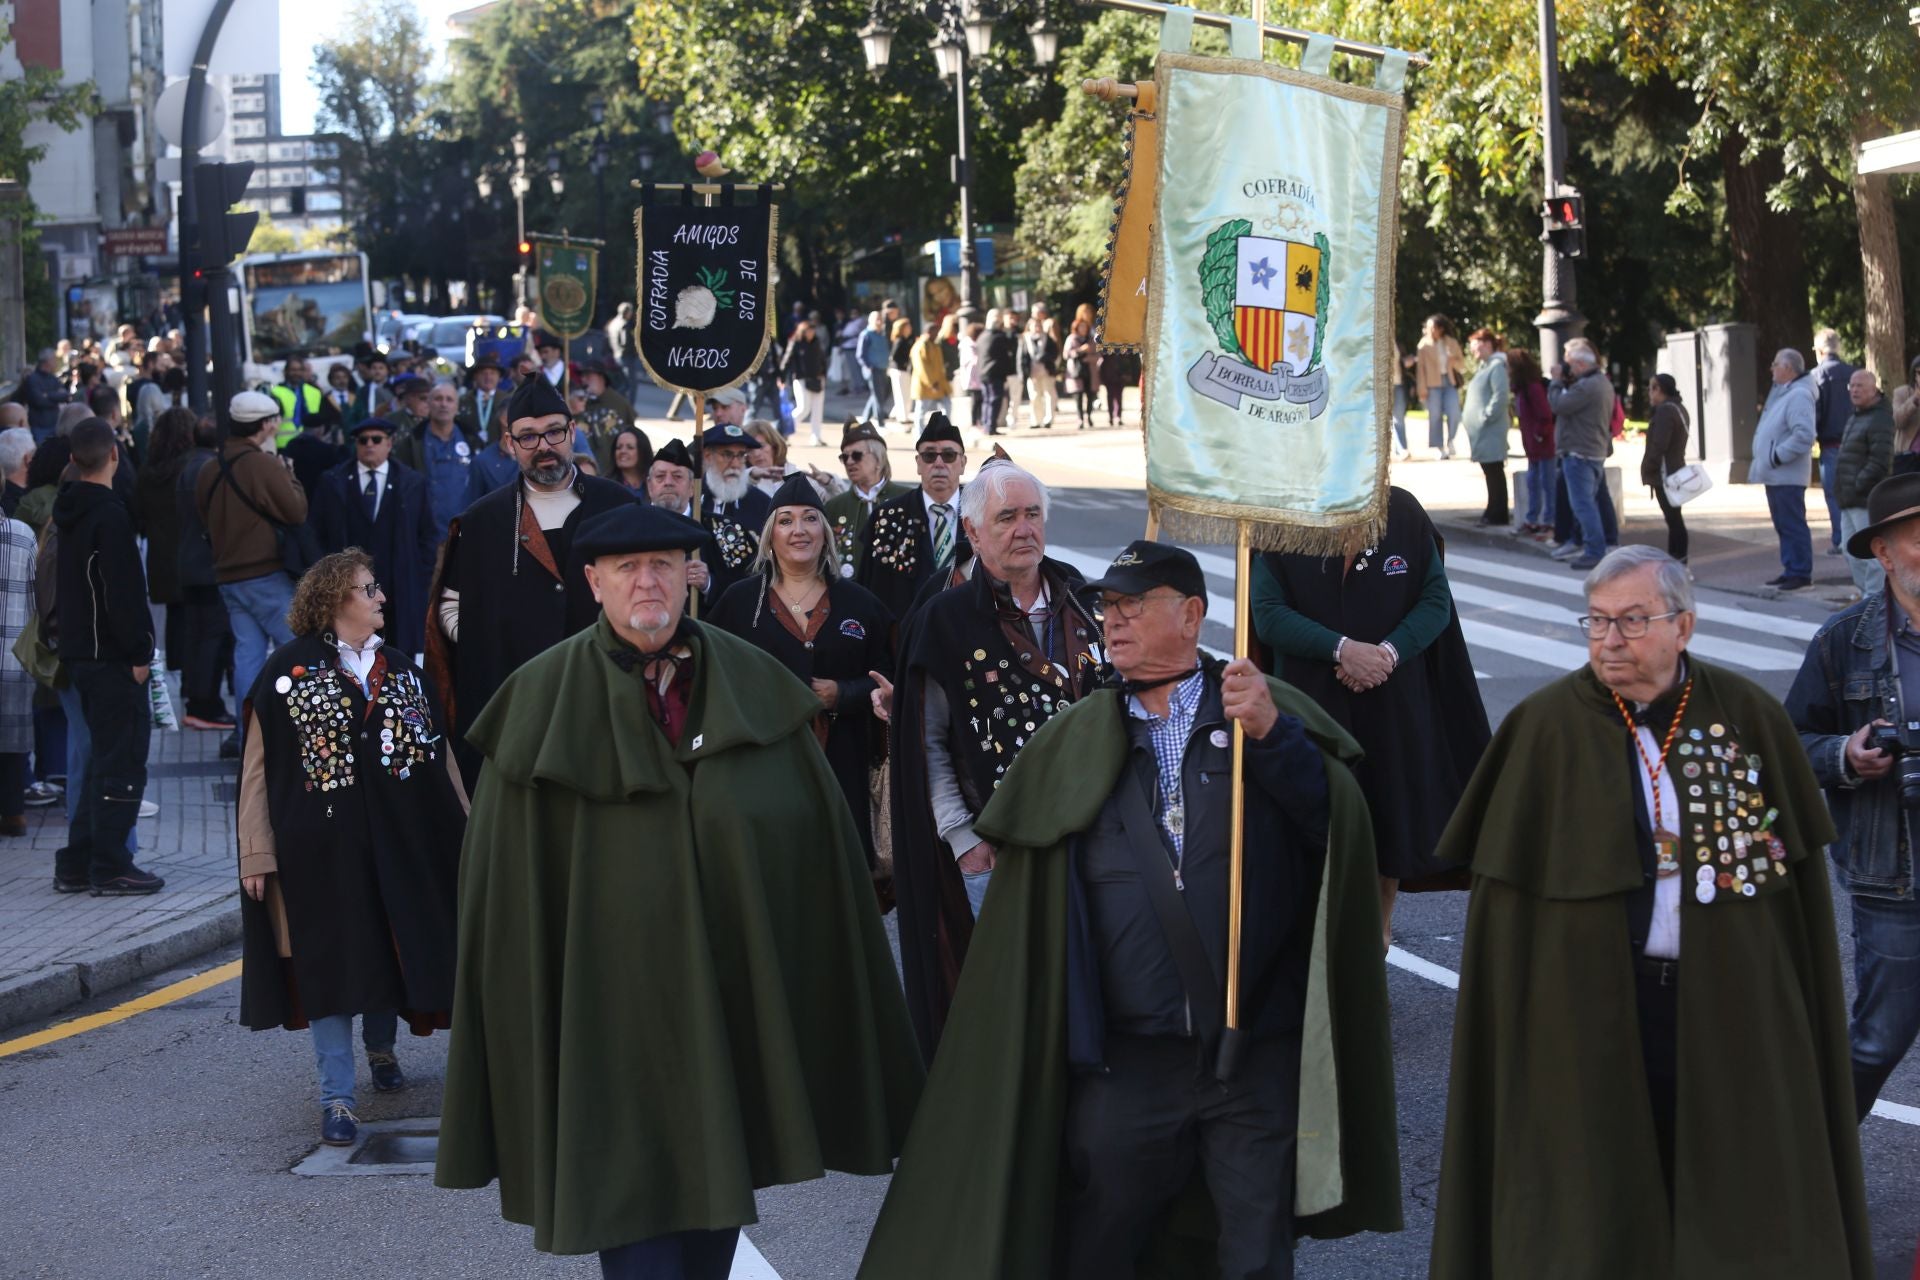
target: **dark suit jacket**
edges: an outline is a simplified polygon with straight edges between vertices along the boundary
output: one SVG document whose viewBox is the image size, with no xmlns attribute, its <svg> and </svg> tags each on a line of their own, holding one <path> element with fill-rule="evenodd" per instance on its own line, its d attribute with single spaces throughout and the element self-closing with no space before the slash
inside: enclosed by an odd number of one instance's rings
<svg viewBox="0 0 1920 1280">
<path fill-rule="evenodd" d="M 480 422 L 478 412 L 478 392 L 470 388 L 461 395 L 456 421 L 469 436 L 477 436 L 484 441 L 493 442 L 507 429 L 507 408 L 512 392 L 512 388 L 504 383 L 495 389 L 487 421 Z"/>
<path fill-rule="evenodd" d="M 330 552 L 356 546 L 373 556 L 375 576 L 386 591 L 384 638 L 409 656 L 423 652 L 427 592 L 437 553 L 435 529 L 425 477 L 390 457 L 387 483 L 376 520 L 368 521 L 354 459 L 349 459 L 323 473 L 314 499 L 316 531 L 324 548 Z"/>
</svg>

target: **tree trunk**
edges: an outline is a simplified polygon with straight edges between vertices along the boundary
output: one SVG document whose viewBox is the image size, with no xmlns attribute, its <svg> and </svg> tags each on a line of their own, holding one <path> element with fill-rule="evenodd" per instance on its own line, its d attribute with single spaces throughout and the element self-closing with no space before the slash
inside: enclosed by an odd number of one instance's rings
<svg viewBox="0 0 1920 1280">
<path fill-rule="evenodd" d="M 1797 213 L 1776 211 L 1767 202 L 1767 188 L 1785 177 L 1782 155 L 1778 149 L 1763 151 L 1749 161 L 1742 159 L 1743 135 L 1731 128 L 1721 143 L 1728 224 L 1734 269 L 1737 316 L 1758 326 L 1756 392 L 1763 394 L 1770 380 L 1768 366 L 1777 350 L 1792 347 L 1810 360 L 1812 325 L 1806 267 L 1801 241 L 1801 219 Z"/>
<path fill-rule="evenodd" d="M 1858 221 L 1864 285 L 1867 365 L 1885 389 L 1904 384 L 1905 319 L 1899 244 L 1889 183 L 1885 174 L 1862 175 L 1856 168 L 1851 180 Z M 1854 140 L 1856 144 L 1886 131 L 1882 122 L 1863 117 L 1856 124 Z"/>
</svg>

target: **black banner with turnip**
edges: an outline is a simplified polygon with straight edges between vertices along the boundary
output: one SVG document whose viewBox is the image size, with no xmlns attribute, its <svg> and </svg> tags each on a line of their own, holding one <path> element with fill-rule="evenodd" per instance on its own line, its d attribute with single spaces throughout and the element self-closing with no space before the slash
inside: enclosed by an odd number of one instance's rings
<svg viewBox="0 0 1920 1280">
<path fill-rule="evenodd" d="M 776 208 L 763 187 L 753 203 L 705 205 L 673 199 L 667 191 L 643 189 L 643 205 L 634 213 L 637 238 L 637 350 L 649 375 L 660 386 L 696 394 L 710 393 L 743 383 L 761 361 L 771 339 Z"/>
</svg>

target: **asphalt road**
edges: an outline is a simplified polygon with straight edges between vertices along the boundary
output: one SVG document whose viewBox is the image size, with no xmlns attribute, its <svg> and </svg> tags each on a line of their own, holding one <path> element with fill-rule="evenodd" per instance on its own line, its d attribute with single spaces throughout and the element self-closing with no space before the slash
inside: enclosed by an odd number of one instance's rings
<svg viewBox="0 0 1920 1280">
<path fill-rule="evenodd" d="M 484 1277 L 597 1275 L 591 1259 L 556 1259 L 533 1253 L 529 1231 L 500 1221 L 492 1192 L 437 1191 L 424 1176 L 306 1177 L 289 1171 L 316 1147 L 313 1062 L 306 1035 L 248 1032 L 237 1025 L 238 984 L 230 981 L 176 1002 L 0 1061 L 0 1277 Z M 1444 1113 L 1454 995 L 1443 979 L 1458 967 L 1465 898 L 1454 894 L 1405 897 L 1395 920 L 1401 963 L 1389 968 L 1407 1227 L 1401 1234 L 1304 1244 L 1298 1268 L 1302 1277 L 1417 1277 L 1425 1274 Z M 1578 599 L 1561 584 L 1577 580 L 1534 554 L 1455 546 L 1455 581 L 1484 698 L 1494 720 L 1565 666 Z M 836 1177 L 762 1194 L 759 1223 L 747 1232 L 758 1253 L 737 1262 L 736 1277 L 851 1277 L 884 1192 L 886 1179 Z M 1905 1121 L 1875 1116 L 1861 1130 L 1880 1276 L 1907 1280 L 1920 1227 L 1920 1109 Z M 1800 602 L 1713 596 L 1701 635 L 1770 689 L 1783 694 L 1817 609 Z M 1064 468 L 1045 469 L 1058 488 L 1049 538 L 1060 555 L 1102 561 L 1141 529 L 1140 494 Z M 363 1120 L 436 1116 L 446 1039 L 404 1040 L 399 1049 L 413 1084 L 391 1096 L 362 1094 Z M 1886 1088 L 1887 1101 L 1920 1108 L 1920 1063 L 1909 1060 Z M 234 957 L 228 951 L 146 984 L 149 991 Z M 1231 578 L 1211 574 L 1213 593 L 1230 601 Z M 1210 622 L 1207 642 L 1225 648 L 1231 636 Z M 1852 950 L 1842 904 L 1842 950 L 1849 970 Z"/>
</svg>

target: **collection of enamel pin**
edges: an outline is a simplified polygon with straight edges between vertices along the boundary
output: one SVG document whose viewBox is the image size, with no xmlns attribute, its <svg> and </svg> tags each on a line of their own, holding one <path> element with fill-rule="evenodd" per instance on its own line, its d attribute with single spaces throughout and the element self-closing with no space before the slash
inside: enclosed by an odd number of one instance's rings
<svg viewBox="0 0 1920 1280">
<path fill-rule="evenodd" d="M 897 507 L 882 507 L 875 512 L 871 526 L 870 554 L 878 563 L 899 574 L 909 575 L 914 572 L 917 561 L 917 543 L 919 534 L 925 527 L 925 521 L 917 512 Z"/>
<path fill-rule="evenodd" d="M 275 691 L 286 698 L 289 716 L 298 734 L 306 791 L 332 791 L 354 784 L 355 762 L 353 702 L 346 684 L 352 679 L 335 664 L 321 662 L 311 666 L 297 665 L 275 682 Z M 414 766 L 437 759 L 440 736 L 431 732 L 428 709 L 431 705 L 418 672 L 388 670 L 372 703 L 369 719 L 379 718 L 379 764 L 398 779 L 408 779 Z"/>
<path fill-rule="evenodd" d="M 1744 754 L 1725 726 L 1716 722 L 1705 729 L 1691 728 L 1677 747 L 1682 795 L 1695 863 L 1695 899 L 1706 905 L 1722 899 L 1755 896 L 1770 878 L 1785 879 L 1787 853 L 1781 840 L 1771 831 L 1779 810 L 1769 807 L 1759 788 L 1762 759 L 1757 753 Z M 1675 874 L 1680 869 L 1676 860 L 1672 873 L 1662 867 L 1660 875 Z"/>
<path fill-rule="evenodd" d="M 1044 678 L 1005 658 L 993 661 L 982 647 L 963 662 L 963 688 L 969 704 L 969 725 L 976 735 L 980 753 L 997 757 L 994 768 L 996 788 L 1013 755 L 1040 726 L 1071 703 L 1067 682 L 1057 669 L 1051 667 Z"/>
<path fill-rule="evenodd" d="M 751 562 L 758 550 L 757 540 L 754 534 L 737 522 L 725 516 L 715 513 L 710 519 L 709 531 L 716 541 L 721 559 L 729 569 L 741 569 Z"/>
</svg>

